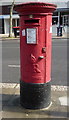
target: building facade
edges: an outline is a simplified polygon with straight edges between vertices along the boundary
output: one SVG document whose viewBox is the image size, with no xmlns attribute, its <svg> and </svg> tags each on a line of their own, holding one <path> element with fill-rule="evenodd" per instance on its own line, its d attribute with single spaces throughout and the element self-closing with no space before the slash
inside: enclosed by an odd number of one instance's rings
<svg viewBox="0 0 69 120">
<path fill-rule="evenodd" d="M 57 9 L 54 11 L 52 19 L 52 26 L 53 34 L 57 34 L 57 28 L 58 26 L 62 26 L 63 28 L 63 32 L 66 32 L 67 29 L 65 28 L 69 27 L 69 1 L 62 2 L 56 1 L 55 3 L 55 0 L 52 1 L 50 0 L 50 2 L 57 5 Z M 1 2 L 4 4 L 0 4 L 0 34 L 9 34 L 9 26 L 10 12 L 10 4 L 12 3 L 5 2 L 7 3 L 3 2 L 5 3 Z M 12 15 L 13 21 L 13 28 L 15 26 L 19 26 L 19 16 L 14 10 L 13 13 L 13 17 Z M 14 3 L 17 4 L 21 2 L 19 2 Z"/>
<path fill-rule="evenodd" d="M 2 10 L 2 15 L 0 12 L 0 34 L 8 34 L 9 32 L 9 26 L 10 12 L 10 5 L 6 5 L 4 6 L 0 6 L 0 9 L 2 9 L 1 12 Z M 19 26 L 19 18 L 18 14 L 14 11 L 13 12 L 13 17 L 12 15 L 13 21 L 12 20 L 13 28 L 15 26 Z"/>
</svg>

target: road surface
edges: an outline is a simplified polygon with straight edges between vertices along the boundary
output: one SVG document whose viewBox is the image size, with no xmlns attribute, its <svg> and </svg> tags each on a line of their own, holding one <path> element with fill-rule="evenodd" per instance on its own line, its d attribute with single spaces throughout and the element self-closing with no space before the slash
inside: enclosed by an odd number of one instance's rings
<svg viewBox="0 0 69 120">
<path fill-rule="evenodd" d="M 1 44 L 1 40 L 0 43 L 0 53 L 1 51 L 1 45 L 2 47 L 2 58 L 0 55 L 0 62 L 2 59 L 2 82 L 5 83 L 19 83 L 20 81 L 20 47 L 19 43 L 20 44 L 19 40 L 6 40 L 2 41 L 2 46 Z M 51 74 L 52 78 L 52 85 L 62 85 L 66 86 L 68 84 L 67 79 L 67 40 L 65 39 L 53 39 L 52 42 L 52 76 Z"/>
</svg>

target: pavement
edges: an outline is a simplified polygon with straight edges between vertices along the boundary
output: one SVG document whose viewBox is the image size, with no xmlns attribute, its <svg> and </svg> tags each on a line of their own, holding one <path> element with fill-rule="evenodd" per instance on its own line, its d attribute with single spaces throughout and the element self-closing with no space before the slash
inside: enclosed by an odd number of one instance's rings
<svg viewBox="0 0 69 120">
<path fill-rule="evenodd" d="M 36 119 L 40 118 L 44 118 L 48 119 L 49 117 L 49 119 L 53 118 L 64 118 L 61 120 L 67 120 L 69 116 L 69 99 L 68 95 L 69 87 L 65 86 L 54 86 L 56 85 L 51 86 L 51 105 L 47 108 L 43 109 L 33 110 L 23 108 L 20 104 L 20 85 L 15 83 L 16 84 L 12 83 L 0 83 L 0 97 L 2 94 L 2 109 L 0 113 L 1 114 L 0 117 L 5 118 L 36 118 L 34 119 L 38 118 Z M 0 103 L 1 105 L 1 101 L 0 99 Z M 2 91 L 1 89 L 2 87 Z M 1 100 L 1 96 L 0 98 Z M 53 119 L 55 120 L 57 119 Z"/>
<path fill-rule="evenodd" d="M 12 37 L 7 37 L 10 35 L 8 34 L 0 34 L 0 40 L 14 40 L 12 39 L 17 40 L 19 39 L 19 36 L 15 37 L 14 36 L 12 33 Z"/>
<path fill-rule="evenodd" d="M 15 118 L 19 118 L 19 119 L 20 120 L 20 118 L 28 118 L 28 119 L 31 118 L 37 119 L 41 118 L 45 118 L 47 120 L 49 119 L 54 120 L 60 119 L 65 120 L 69 120 L 69 96 L 68 94 L 69 90 L 69 86 L 61 86 L 55 85 L 57 86 L 53 85 L 51 87 L 51 105 L 47 108 L 35 110 L 26 109 L 21 106 L 20 103 L 20 84 L 14 83 L 0 83 L 0 119 L 13 118 L 13 119 Z M 9 40 L 7 39 L 11 40 L 6 36 L 2 36 L 0 39 L 1 40 Z M 19 39 L 19 37 L 14 39 L 17 39 L 15 40 Z M 62 38 L 64 37 L 56 37 L 58 38 Z M 69 38 L 65 36 L 64 38 L 65 38 Z M 55 37 L 53 36 L 53 38 L 57 38 Z M 12 37 L 11 39 L 13 39 Z"/>
<path fill-rule="evenodd" d="M 12 34 L 12 38 L 7 37 L 10 35 L 6 34 L 0 34 L 0 40 L 7 40 L 16 39 L 15 40 L 19 39 L 19 37 L 18 35 L 15 39 L 14 35 L 15 34 Z M 62 36 L 57 36 L 56 34 L 52 34 L 52 38 L 54 39 L 58 38 L 56 39 L 69 39 L 69 30 L 66 34 L 65 32 Z"/>
</svg>

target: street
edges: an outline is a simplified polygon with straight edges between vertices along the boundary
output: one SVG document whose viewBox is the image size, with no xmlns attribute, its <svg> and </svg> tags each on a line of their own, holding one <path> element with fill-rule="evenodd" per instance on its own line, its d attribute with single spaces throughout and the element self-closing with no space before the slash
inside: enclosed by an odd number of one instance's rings
<svg viewBox="0 0 69 120">
<path fill-rule="evenodd" d="M 19 83 L 20 81 L 20 46 L 19 42 L 20 44 L 19 40 L 3 40 L 2 43 L 2 82 L 5 83 Z M 52 78 L 52 83 L 50 84 L 55 85 L 61 85 L 66 86 L 67 84 L 67 40 L 65 39 L 53 39 L 52 42 L 52 76 L 51 74 Z M 0 49 L 1 47 L 1 40 L 0 42 Z M 1 62 L 1 58 L 0 56 L 0 60 Z"/>
</svg>

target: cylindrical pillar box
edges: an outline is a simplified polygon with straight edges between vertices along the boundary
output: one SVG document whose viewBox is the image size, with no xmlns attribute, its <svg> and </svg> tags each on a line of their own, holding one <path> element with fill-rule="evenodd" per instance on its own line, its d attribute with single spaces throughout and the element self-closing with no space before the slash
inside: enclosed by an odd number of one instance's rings
<svg viewBox="0 0 69 120">
<path fill-rule="evenodd" d="M 29 3 L 17 5 L 13 8 L 19 13 L 20 17 L 20 58 L 21 72 L 20 89 L 20 98 L 21 106 L 22 104 L 25 108 L 34 109 L 38 109 L 45 108 L 49 106 L 51 102 L 51 65 L 51 44 L 52 26 L 52 12 L 56 9 L 56 5 L 50 4 L 48 3 L 32 2 L 30 3 Z"/>
</svg>

